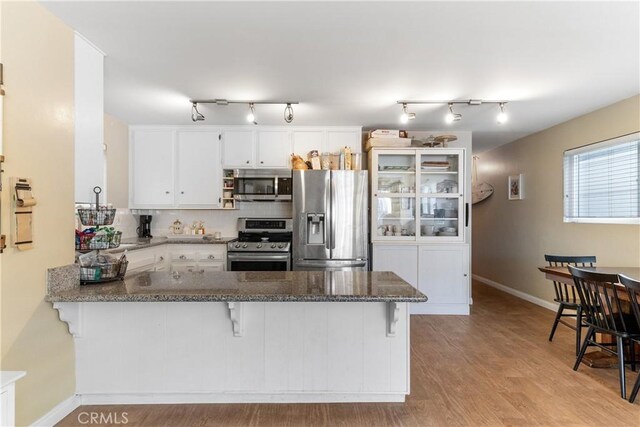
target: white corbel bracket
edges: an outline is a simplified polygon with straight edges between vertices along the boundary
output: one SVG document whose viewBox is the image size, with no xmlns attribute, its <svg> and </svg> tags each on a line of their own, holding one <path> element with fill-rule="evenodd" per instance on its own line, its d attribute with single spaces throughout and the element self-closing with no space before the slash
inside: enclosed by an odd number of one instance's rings
<svg viewBox="0 0 640 427">
<path fill-rule="evenodd" d="M 54 309 L 58 310 L 60 320 L 67 323 L 69 332 L 75 339 L 81 337 L 81 303 L 69 302 L 54 302 L 53 305 Z"/>
<path fill-rule="evenodd" d="M 243 337 L 243 304 L 240 302 L 227 302 L 230 313 L 230 317 L 232 324 L 234 337 Z"/>
<path fill-rule="evenodd" d="M 400 307 L 398 303 L 392 301 L 387 303 L 387 337 L 396 337 L 396 328 L 399 318 L 400 311 Z"/>
</svg>

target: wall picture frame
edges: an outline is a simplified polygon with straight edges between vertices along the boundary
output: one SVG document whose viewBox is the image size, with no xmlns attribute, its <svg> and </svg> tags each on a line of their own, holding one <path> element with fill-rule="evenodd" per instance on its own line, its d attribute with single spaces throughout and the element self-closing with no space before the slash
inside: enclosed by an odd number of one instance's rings
<svg viewBox="0 0 640 427">
<path fill-rule="evenodd" d="M 512 175 L 508 176 L 508 200 L 522 200 L 524 197 L 523 174 L 519 174 L 517 175 Z"/>
</svg>

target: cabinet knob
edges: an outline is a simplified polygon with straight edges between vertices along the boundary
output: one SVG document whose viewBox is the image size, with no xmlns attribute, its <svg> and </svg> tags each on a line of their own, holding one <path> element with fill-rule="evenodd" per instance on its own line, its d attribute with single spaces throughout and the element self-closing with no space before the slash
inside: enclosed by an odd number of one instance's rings
<svg viewBox="0 0 640 427">
<path fill-rule="evenodd" d="M 168 191 L 166 191 L 165 194 L 170 194 L 170 192 Z"/>
<path fill-rule="evenodd" d="M 248 160 L 247 159 L 246 164 L 249 164 L 251 162 Z"/>
<path fill-rule="evenodd" d="M 181 194 L 184 194 L 184 191 L 181 191 Z"/>
<path fill-rule="evenodd" d="M 464 276 L 465 277 L 469 276 L 465 273 Z"/>
<path fill-rule="evenodd" d="M 164 261 L 164 257 L 162 256 L 160 256 L 159 259 L 160 262 L 163 262 Z"/>
<path fill-rule="evenodd" d="M 182 260 L 185 260 L 186 258 L 186 256 L 184 255 L 180 255 L 180 257 L 178 257 Z"/>
<path fill-rule="evenodd" d="M 261 161 L 260 160 L 260 164 L 263 164 L 265 162 Z"/>
<path fill-rule="evenodd" d="M 209 255 L 208 258 L 209 259 L 213 260 L 214 258 L 215 260 L 215 256 L 213 255 Z"/>
</svg>

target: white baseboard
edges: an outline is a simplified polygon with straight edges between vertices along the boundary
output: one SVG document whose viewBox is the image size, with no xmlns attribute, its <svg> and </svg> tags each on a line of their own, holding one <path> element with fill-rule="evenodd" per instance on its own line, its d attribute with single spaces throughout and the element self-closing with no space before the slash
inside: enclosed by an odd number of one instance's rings
<svg viewBox="0 0 640 427">
<path fill-rule="evenodd" d="M 405 402 L 405 392 L 393 393 L 277 393 L 247 393 L 239 392 L 237 393 L 112 393 L 101 393 L 83 394 L 81 399 L 83 405 L 138 404 L 177 404 L 230 403 L 318 403 L 371 402 Z"/>
<path fill-rule="evenodd" d="M 53 408 L 46 414 L 31 425 L 35 427 L 51 427 L 55 425 L 81 405 L 81 399 L 79 395 L 74 395 L 60 403 Z"/>
<path fill-rule="evenodd" d="M 475 274 L 472 275 L 472 278 L 480 282 L 517 297 L 547 309 L 556 312 L 558 308 L 558 304 L 556 303 L 547 301 L 542 299 L 504 285 L 502 284 L 486 278 Z"/>
</svg>

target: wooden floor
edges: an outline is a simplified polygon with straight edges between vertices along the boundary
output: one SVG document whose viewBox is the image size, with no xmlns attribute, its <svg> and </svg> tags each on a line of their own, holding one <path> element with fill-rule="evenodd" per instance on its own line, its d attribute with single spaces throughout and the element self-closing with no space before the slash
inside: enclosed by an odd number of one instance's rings
<svg viewBox="0 0 640 427">
<path fill-rule="evenodd" d="M 353 426 L 496 426 L 557 425 L 640 426 L 640 398 L 634 405 L 620 398 L 618 392 L 617 370 L 613 369 L 593 369 L 583 365 L 577 373 L 571 369 L 574 362 L 574 332 L 560 325 L 553 343 L 546 341 L 554 313 L 481 284 L 474 282 L 474 303 L 471 316 L 411 316 L 411 393 L 405 404 L 259 404 L 82 406 L 64 419 L 59 426 L 87 425 L 86 413 L 96 412 L 121 416 L 125 411 L 129 426 L 297 426 L 310 425 Z M 638 374 L 628 372 L 629 390 Z"/>
</svg>

